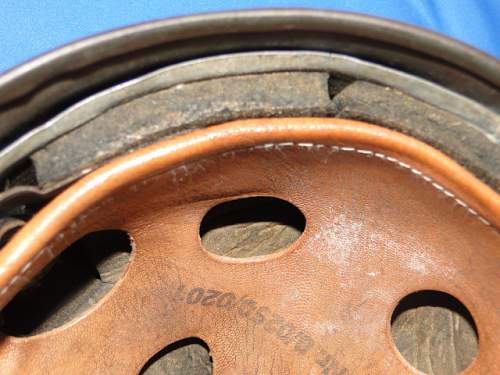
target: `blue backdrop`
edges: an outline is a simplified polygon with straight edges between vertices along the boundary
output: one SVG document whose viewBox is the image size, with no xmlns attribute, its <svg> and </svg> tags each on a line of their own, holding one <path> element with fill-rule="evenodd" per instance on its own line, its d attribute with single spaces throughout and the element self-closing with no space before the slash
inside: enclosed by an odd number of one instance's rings
<svg viewBox="0 0 500 375">
<path fill-rule="evenodd" d="M 196 1 L 140 0 L 0 0 L 0 72 L 8 69 L 35 56 L 66 43 L 103 31 L 140 22 L 167 17 L 204 12 L 264 7 L 301 7 L 318 8 L 356 12 L 379 16 L 425 27 L 463 41 L 500 58 L 500 0 L 340 0 L 330 1 L 308 0 L 204 0 Z"/>
</svg>

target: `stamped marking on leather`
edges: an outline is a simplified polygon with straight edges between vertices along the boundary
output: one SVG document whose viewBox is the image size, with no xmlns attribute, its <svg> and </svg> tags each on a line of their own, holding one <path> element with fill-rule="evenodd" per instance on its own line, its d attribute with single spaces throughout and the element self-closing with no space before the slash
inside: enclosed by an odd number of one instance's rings
<svg viewBox="0 0 500 375">
<path fill-rule="evenodd" d="M 235 293 L 217 289 L 210 289 L 197 286 L 195 287 L 187 287 L 182 281 L 174 294 L 173 303 L 181 302 L 188 305 L 196 305 L 208 308 L 214 308 L 219 310 L 234 311 L 237 319 L 244 319 L 262 330 L 266 335 L 270 335 L 278 339 L 281 344 L 285 346 L 291 346 L 296 354 L 301 355 L 312 352 L 315 364 L 321 368 L 322 375 L 346 375 L 350 372 L 344 367 L 340 367 L 333 355 L 324 349 L 306 332 L 290 322 L 284 317 L 276 313 L 267 306 L 261 305 L 253 298 L 247 295 L 238 297 Z"/>
<path fill-rule="evenodd" d="M 269 151 L 289 147 L 295 147 L 304 148 L 311 151 L 326 148 L 333 152 L 346 152 L 355 153 L 370 158 L 375 157 L 392 163 L 404 169 L 408 169 L 412 174 L 428 183 L 437 191 L 446 197 L 451 199 L 470 214 L 484 224 L 492 228 L 498 235 L 498 230 L 492 226 L 490 222 L 483 217 L 476 211 L 452 192 L 446 189 L 424 173 L 406 163 L 388 155 L 370 150 L 346 146 L 332 146 L 323 144 L 311 143 L 300 143 L 291 142 L 268 143 L 238 150 L 231 151 L 220 154 L 222 156 L 227 155 L 234 156 L 236 151 L 243 151 L 250 152 L 254 150 L 262 150 Z M 44 253 L 48 253 L 50 257 L 49 262 L 54 256 L 52 250 L 55 243 L 60 242 L 64 235 L 64 231 L 51 244 L 41 249 L 37 255 L 23 267 L 21 271 L 11 279 L 7 285 L 0 290 L 0 295 L 4 295 L 31 267 L 36 260 Z M 75 219 L 68 227 L 71 232 L 75 233 L 78 226 L 88 217 L 90 213 L 113 201 L 113 197 L 109 197 Z M 187 165 L 181 165 L 169 171 L 173 183 L 181 182 L 190 174 Z M 137 192 L 143 187 L 154 181 L 158 180 L 160 176 L 156 175 L 132 185 L 128 189 L 133 192 Z M 200 162 L 211 159 L 215 156 L 198 160 L 198 167 L 202 170 L 204 169 Z M 178 172 L 182 172 L 183 176 L 179 176 Z"/>
</svg>

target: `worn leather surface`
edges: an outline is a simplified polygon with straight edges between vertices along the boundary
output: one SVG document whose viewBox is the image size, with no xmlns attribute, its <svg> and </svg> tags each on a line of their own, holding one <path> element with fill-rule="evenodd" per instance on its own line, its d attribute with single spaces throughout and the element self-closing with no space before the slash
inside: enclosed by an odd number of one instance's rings
<svg viewBox="0 0 500 375">
<path fill-rule="evenodd" d="M 233 122 L 159 143 L 114 161 L 76 183 L 47 206 L 0 251 L 0 300 L 2 307 L 53 257 L 82 235 L 97 229 L 122 228 L 129 232 L 135 247 L 125 276 L 105 298 L 78 319 L 50 332 L 27 338 L 3 337 L 0 346 L 0 373 L 5 374 L 136 374 L 151 356 L 170 343 L 186 337 L 199 337 L 209 345 L 216 374 L 401 374 L 414 372 L 395 349 L 390 332 L 391 313 L 401 298 L 414 291 L 430 289 L 448 292 L 464 303 L 474 317 L 479 335 L 479 355 L 465 373 L 491 374 L 500 372 L 498 357 L 500 350 L 500 276 L 498 271 L 500 263 L 500 197 L 443 154 L 411 138 L 373 125 L 332 119 L 264 119 Z M 205 213 L 219 202 L 252 195 L 268 195 L 287 200 L 299 208 L 307 219 L 304 233 L 293 245 L 276 254 L 237 260 L 215 255 L 202 248 L 198 228 Z"/>
</svg>

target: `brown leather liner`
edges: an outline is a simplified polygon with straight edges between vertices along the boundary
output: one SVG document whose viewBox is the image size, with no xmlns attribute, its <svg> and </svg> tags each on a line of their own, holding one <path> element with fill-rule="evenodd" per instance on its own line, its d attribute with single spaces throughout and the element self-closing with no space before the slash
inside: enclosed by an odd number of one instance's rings
<svg viewBox="0 0 500 375">
<path fill-rule="evenodd" d="M 493 248 L 499 244 L 497 231 L 500 226 L 500 196 L 452 160 L 433 148 L 405 135 L 376 126 L 360 122 L 335 119 L 301 118 L 288 119 L 282 118 L 237 121 L 197 131 L 155 144 L 115 160 L 77 182 L 38 213 L 0 252 L 0 307 L 5 306 L 21 288 L 55 256 L 63 250 L 65 246 L 51 246 L 52 241 L 68 245 L 76 234 L 94 228 L 82 223 L 82 215 L 89 218 L 105 204 L 113 205 L 113 196 L 122 192 L 124 187 L 136 185 L 173 168 L 244 148 L 250 153 L 270 149 L 276 151 L 289 145 L 305 151 L 319 146 L 332 146 L 341 151 L 372 160 L 380 159 L 405 173 L 413 176 L 415 183 L 424 183 L 456 210 L 461 210 L 479 226 L 469 230 L 482 232 L 477 236 L 487 236 L 482 247 Z M 490 368 L 494 349 L 483 351 L 472 368 L 474 373 L 481 368 L 479 358 L 485 355 L 483 369 Z M 219 365 L 219 373 L 230 373 L 231 365 Z M 279 253 L 262 260 L 280 259 Z M 16 340 L 11 340 L 5 348 L 12 348 Z M 498 252 L 491 259 L 498 259 Z M 480 337 L 483 331 L 479 323 Z M 224 260 L 229 264 L 237 261 Z M 180 189 L 177 194 L 184 195 Z M 498 325 L 498 319 L 493 325 Z"/>
</svg>

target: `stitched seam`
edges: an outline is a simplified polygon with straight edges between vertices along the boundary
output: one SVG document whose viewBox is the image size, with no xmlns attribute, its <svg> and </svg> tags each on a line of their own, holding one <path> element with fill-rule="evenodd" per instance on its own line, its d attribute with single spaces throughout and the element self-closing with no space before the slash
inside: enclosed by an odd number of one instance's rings
<svg viewBox="0 0 500 375">
<path fill-rule="evenodd" d="M 347 146 L 330 146 L 323 144 L 301 142 L 297 143 L 293 142 L 283 142 L 279 143 L 268 143 L 247 148 L 240 150 L 249 152 L 256 150 L 262 150 L 267 151 L 289 147 L 293 147 L 304 148 L 310 150 L 318 150 L 324 148 L 328 148 L 333 152 L 343 152 L 356 153 L 369 158 L 374 157 L 387 161 L 409 171 L 417 177 L 428 183 L 436 190 L 444 195 L 445 197 L 453 199 L 458 205 L 466 210 L 471 215 L 475 217 L 482 223 L 492 228 L 491 223 L 454 194 L 435 181 L 430 177 L 406 163 L 394 157 L 386 155 L 380 152 Z M 48 253 L 50 262 L 55 257 L 52 251 L 54 244 L 62 241 L 65 236 L 64 232 L 60 232 L 56 237 L 54 241 L 49 245 L 41 249 L 34 258 L 25 264 L 17 275 L 13 277 L 6 286 L 1 289 L 0 296 L 4 295 L 18 280 L 24 277 L 24 275 L 31 267 L 43 254 Z M 168 173 L 170 173 L 174 183 L 184 180 L 182 178 L 178 179 L 177 169 L 183 171 L 186 178 L 189 173 L 186 164 L 172 168 Z M 85 212 L 80 215 L 68 226 L 72 233 L 76 232 L 76 228 L 89 216 Z M 161 177 L 158 175 L 131 185 L 128 189 L 133 192 L 138 192 L 140 185 L 146 186 L 149 180 L 156 180 Z M 92 211 L 96 210 L 114 199 L 110 197 L 99 204 L 93 207 Z M 235 150 L 219 154 L 220 156 L 234 156 Z M 218 155 L 214 155 L 208 158 L 200 159 L 199 162 L 213 158 Z"/>
</svg>

